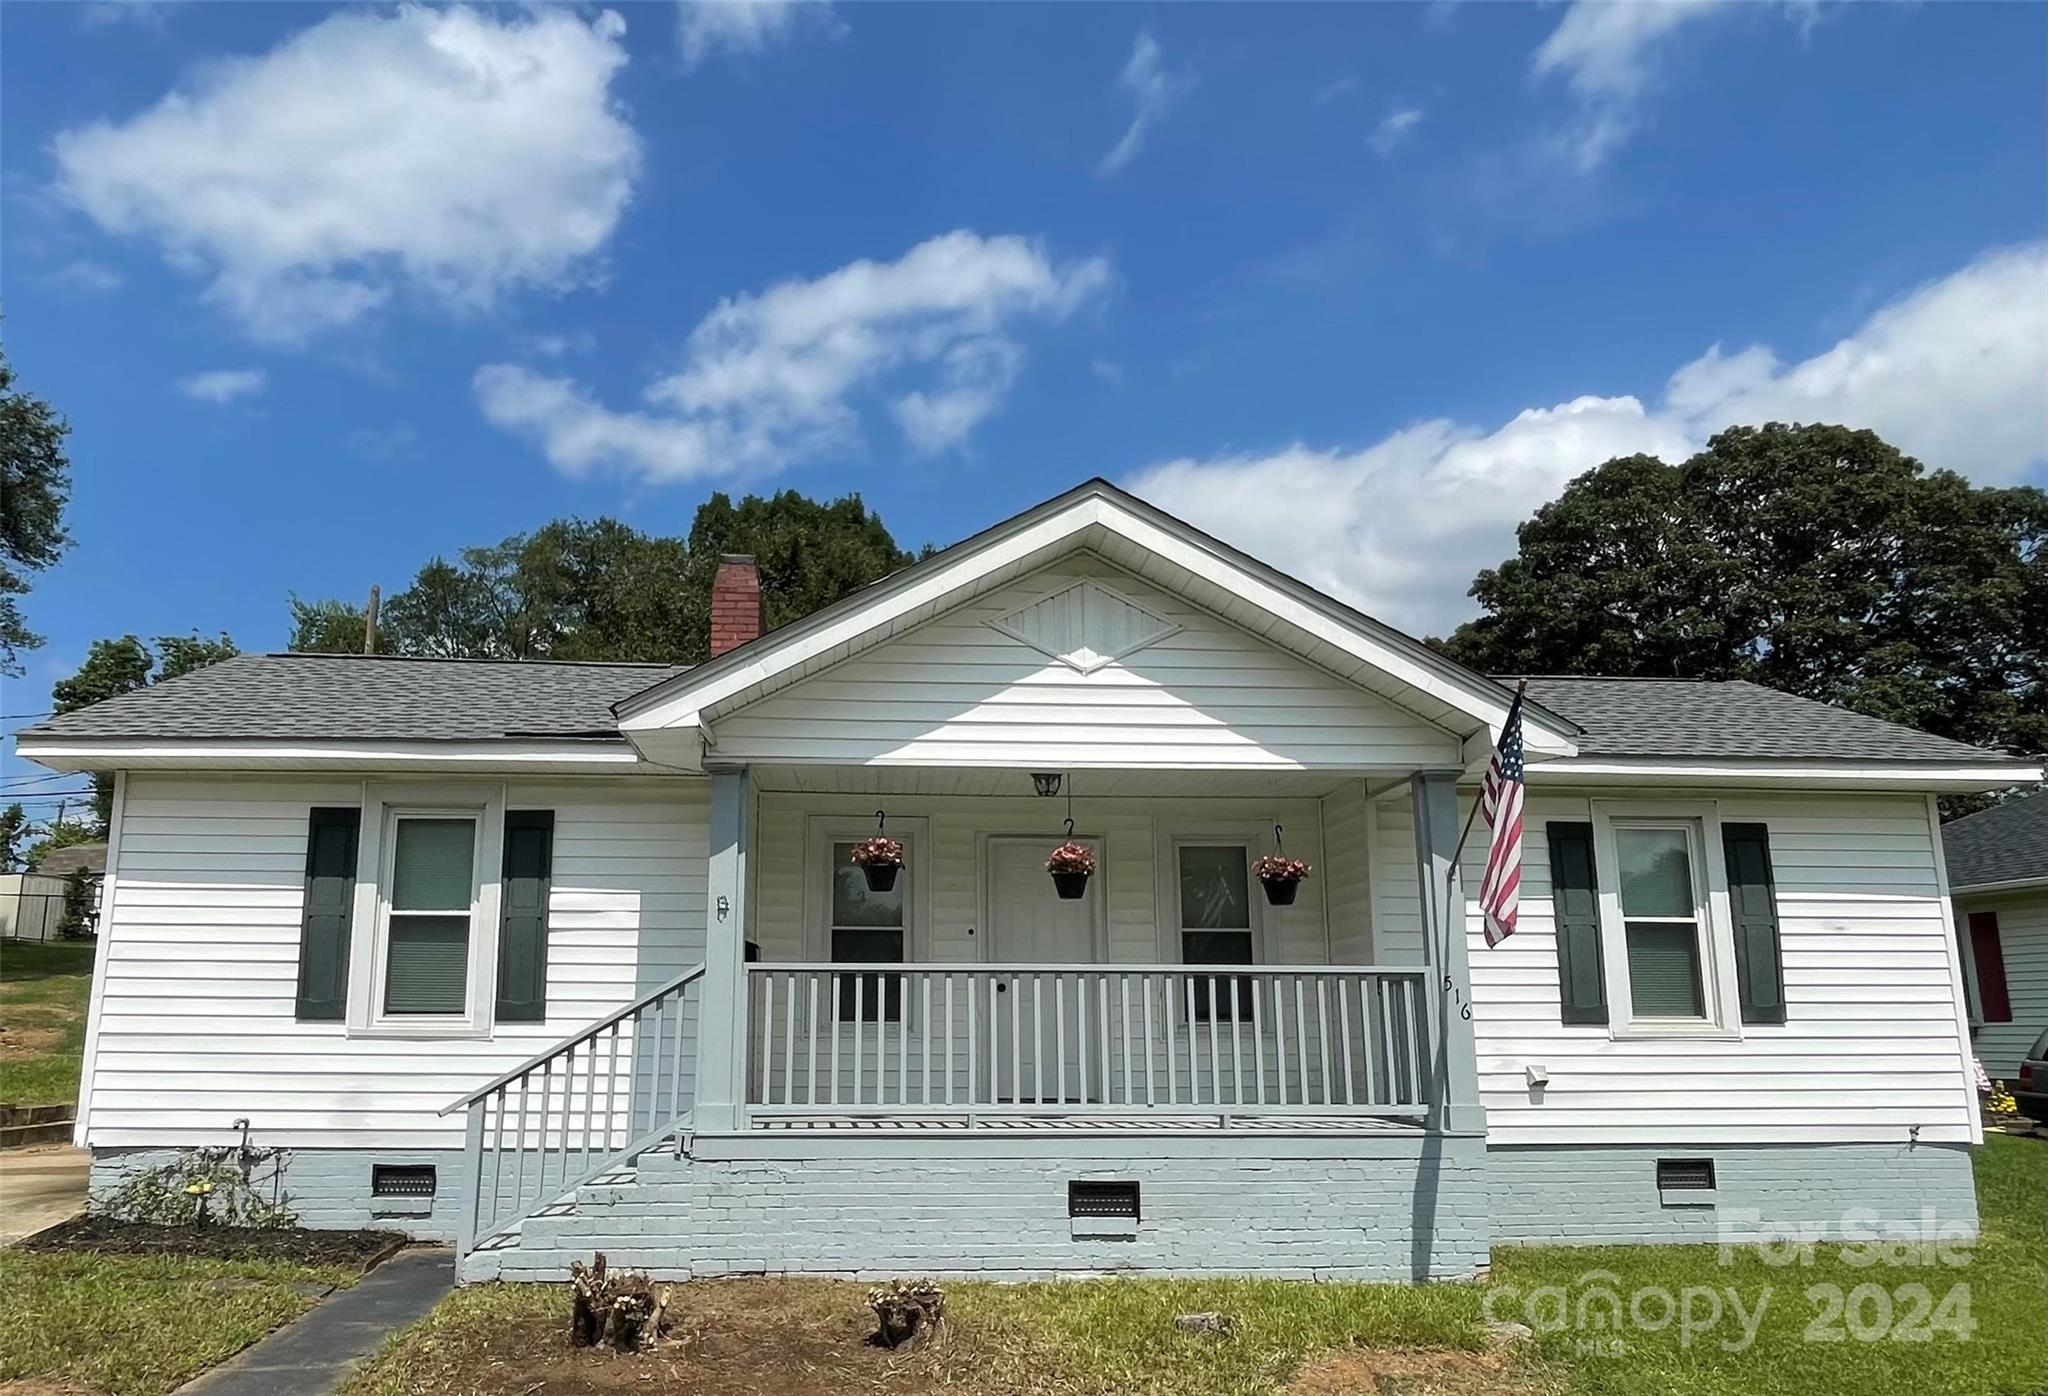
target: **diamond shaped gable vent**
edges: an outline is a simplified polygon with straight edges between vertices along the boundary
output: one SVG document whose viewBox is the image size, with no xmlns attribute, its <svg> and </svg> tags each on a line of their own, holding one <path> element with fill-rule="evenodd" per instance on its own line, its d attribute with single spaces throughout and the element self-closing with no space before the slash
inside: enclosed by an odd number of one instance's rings
<svg viewBox="0 0 2048 1396">
<path fill-rule="evenodd" d="M 1181 627 L 1118 592 L 1092 580 L 1077 583 L 989 622 L 993 628 L 1085 674 L 1176 633 Z"/>
</svg>

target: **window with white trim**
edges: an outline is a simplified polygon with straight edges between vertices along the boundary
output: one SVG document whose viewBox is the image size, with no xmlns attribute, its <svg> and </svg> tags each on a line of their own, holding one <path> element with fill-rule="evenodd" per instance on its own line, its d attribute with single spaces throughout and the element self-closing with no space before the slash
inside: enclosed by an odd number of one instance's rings
<svg viewBox="0 0 2048 1396">
<path fill-rule="evenodd" d="M 1613 831 L 1632 1018 L 1699 1019 L 1707 1017 L 1704 974 L 1706 955 L 1700 930 L 1708 918 L 1696 871 L 1695 837 L 1687 824 L 1617 823 Z"/>
<path fill-rule="evenodd" d="M 476 940 L 480 814 L 460 811 L 415 812 L 391 811 L 382 895 L 384 918 L 378 1013 L 387 1018 L 438 1016 L 449 1020 L 466 1014 L 469 1007 L 470 963 Z"/>
<path fill-rule="evenodd" d="M 907 912 L 912 871 L 908 864 L 897 870 L 893 885 L 885 891 L 870 887 L 866 872 L 850 860 L 856 840 L 836 838 L 825 845 L 829 849 L 827 929 L 828 957 L 833 963 L 902 963 L 906 957 Z M 877 973 L 840 977 L 837 1015 L 841 1021 L 899 1021 L 902 1015 L 902 975 Z"/>
<path fill-rule="evenodd" d="M 1254 855 L 1248 843 L 1184 842 L 1174 844 L 1174 866 L 1180 958 L 1184 965 L 1249 965 L 1256 961 L 1250 866 Z M 1238 979 L 1235 993 L 1224 992 L 1217 1018 L 1233 1021 L 1240 1006 L 1244 1016 L 1251 1014 L 1251 980 Z M 1198 979 L 1193 986 L 1195 1020 L 1206 1021 L 1211 1017 L 1210 981 Z"/>
<path fill-rule="evenodd" d="M 1711 803 L 1691 806 L 1594 801 L 1593 808 L 1598 863 L 1601 937 L 1613 1031 L 1617 1034 L 1737 1034 L 1734 950 L 1718 819 Z"/>
</svg>

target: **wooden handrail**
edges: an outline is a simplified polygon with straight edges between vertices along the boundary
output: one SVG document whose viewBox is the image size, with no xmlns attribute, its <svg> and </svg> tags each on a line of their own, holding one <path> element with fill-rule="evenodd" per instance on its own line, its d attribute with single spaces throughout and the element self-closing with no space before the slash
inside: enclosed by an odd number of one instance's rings
<svg viewBox="0 0 2048 1396">
<path fill-rule="evenodd" d="M 553 1045 L 474 1091 L 456 1100 L 438 1112 L 442 1117 L 461 1110 L 565 1054 L 575 1047 L 602 1034 L 607 1029 L 703 976 L 706 967 L 700 963 L 602 1019 Z"/>
</svg>

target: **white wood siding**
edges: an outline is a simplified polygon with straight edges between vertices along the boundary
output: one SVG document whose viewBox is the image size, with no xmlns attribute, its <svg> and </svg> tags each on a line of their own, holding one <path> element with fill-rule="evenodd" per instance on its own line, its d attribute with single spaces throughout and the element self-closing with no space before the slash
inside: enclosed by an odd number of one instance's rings
<svg viewBox="0 0 2048 1396">
<path fill-rule="evenodd" d="M 1313 769 L 1439 765 L 1457 760 L 1456 737 L 1161 590 L 1081 554 L 972 601 L 899 637 L 737 711 L 712 716 L 716 751 L 731 759 L 1060 769 L 1087 768 Z M 1167 638 L 1085 675 L 986 623 L 1092 576 L 1181 627 Z"/>
<path fill-rule="evenodd" d="M 506 784 L 511 806 L 552 808 L 557 816 L 551 896 L 547 1023 L 500 1026 L 488 1040 L 352 1039 L 342 1023 L 299 1023 L 294 1015 L 309 809 L 360 801 L 362 782 L 332 777 L 128 775 L 112 922 L 102 929 L 103 986 L 85 1138 L 93 1145 L 218 1143 L 235 1137 L 229 1122 L 246 1115 L 263 1143 L 293 1146 L 459 1147 L 465 1122 L 436 1115 L 449 1101 L 702 958 L 707 786 L 702 781 L 512 780 Z"/>
<path fill-rule="evenodd" d="M 1966 936 L 1969 912 L 1990 911 L 1997 915 L 2012 1014 L 2010 1023 L 1984 1023 L 1973 1031 L 1977 1053 L 1990 1077 L 2011 1082 L 2026 1051 L 2048 1026 L 2048 891 L 2033 890 L 2002 894 L 1958 896 L 1956 921 Z"/>
<path fill-rule="evenodd" d="M 1560 793 L 1531 785 L 1525 834 L 1520 930 L 1500 947 L 1486 947 L 1477 915 L 1467 919 L 1481 1091 L 1493 1142 L 1608 1144 L 1900 1140 L 1917 1124 L 1926 1141 L 1968 1141 L 1972 1108 L 1954 1008 L 1953 957 L 1936 870 L 1935 837 L 1920 796 L 1716 794 L 1721 819 L 1767 823 L 1775 874 L 1787 1007 L 1784 1026 L 1741 1026 L 1739 1040 L 1616 1041 L 1605 1026 L 1564 1026 L 1560 1016 L 1545 820 L 1589 820 L 1589 799 L 1616 792 Z M 1409 803 L 1403 796 L 1384 798 L 1374 827 L 1375 921 L 1382 964 L 1420 959 Z M 1483 869 L 1485 830 L 1479 825 L 1461 863 L 1468 899 Z M 1523 1073 L 1529 1064 L 1546 1067 L 1551 1083 L 1540 1104 L 1533 1101 Z"/>
</svg>

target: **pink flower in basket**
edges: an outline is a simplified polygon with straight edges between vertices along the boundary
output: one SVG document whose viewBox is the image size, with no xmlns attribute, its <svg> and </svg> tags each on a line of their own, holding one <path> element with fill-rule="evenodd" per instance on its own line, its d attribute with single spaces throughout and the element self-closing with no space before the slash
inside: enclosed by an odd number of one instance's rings
<svg viewBox="0 0 2048 1396">
<path fill-rule="evenodd" d="M 1308 862 L 1275 854 L 1259 857 L 1252 865 L 1253 874 L 1263 882 L 1302 881 L 1310 876 L 1312 869 Z"/>
<path fill-rule="evenodd" d="M 901 867 L 904 863 L 904 848 L 901 842 L 885 836 L 874 836 L 854 844 L 850 856 L 850 863 L 864 867 Z"/>
<path fill-rule="evenodd" d="M 1046 867 L 1049 872 L 1056 874 L 1093 874 L 1096 869 L 1094 853 L 1086 845 L 1069 841 L 1055 848 L 1049 856 Z"/>
</svg>

